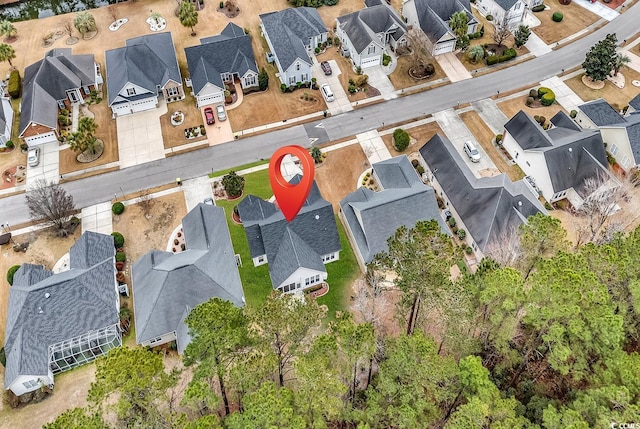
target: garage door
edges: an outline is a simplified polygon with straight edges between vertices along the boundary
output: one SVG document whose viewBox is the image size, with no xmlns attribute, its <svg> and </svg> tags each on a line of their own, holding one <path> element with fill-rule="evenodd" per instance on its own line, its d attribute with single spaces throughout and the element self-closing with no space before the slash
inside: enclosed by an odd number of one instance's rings
<svg viewBox="0 0 640 429">
<path fill-rule="evenodd" d="M 434 55 L 442 54 L 446 53 L 451 52 L 455 49 L 455 41 L 451 42 L 448 42 L 436 44 L 434 48 Z"/>
<path fill-rule="evenodd" d="M 152 98 L 131 102 L 130 104 L 132 112 L 138 112 L 152 109 L 156 108 L 157 104 L 157 97 L 152 97 Z"/>
<path fill-rule="evenodd" d="M 202 107 L 208 105 L 223 102 L 224 98 L 222 93 L 217 93 L 219 94 L 203 96 L 198 97 L 198 107 Z"/>
<path fill-rule="evenodd" d="M 380 57 L 378 56 L 376 57 L 369 58 L 363 59 L 361 59 L 361 67 L 363 68 L 375 66 L 380 64 Z"/>
<path fill-rule="evenodd" d="M 40 134 L 35 136 L 25 137 L 24 139 L 28 146 L 32 147 L 46 143 L 58 141 L 56 136 L 54 132 L 48 132 L 50 133 Z"/>
</svg>

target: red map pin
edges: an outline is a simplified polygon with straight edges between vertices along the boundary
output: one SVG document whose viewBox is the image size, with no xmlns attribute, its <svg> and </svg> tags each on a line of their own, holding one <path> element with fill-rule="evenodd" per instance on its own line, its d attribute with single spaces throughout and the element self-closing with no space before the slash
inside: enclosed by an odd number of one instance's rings
<svg viewBox="0 0 640 429">
<path fill-rule="evenodd" d="M 311 189 L 314 178 L 314 162 L 307 150 L 300 146 L 295 145 L 280 147 L 272 156 L 270 160 L 269 167 L 270 183 L 277 202 L 287 221 L 290 222 L 294 219 L 302 207 Z M 283 160 L 288 154 L 297 157 L 300 161 L 303 173 L 300 183 L 295 185 L 288 182 L 282 175 L 281 166 Z"/>
</svg>

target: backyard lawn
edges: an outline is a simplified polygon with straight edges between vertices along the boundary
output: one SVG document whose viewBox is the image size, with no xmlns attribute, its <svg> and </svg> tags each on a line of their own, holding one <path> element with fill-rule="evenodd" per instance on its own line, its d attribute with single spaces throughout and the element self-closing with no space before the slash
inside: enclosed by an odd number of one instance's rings
<svg viewBox="0 0 640 429">
<path fill-rule="evenodd" d="M 234 250 L 241 257 L 242 265 L 239 269 L 245 295 L 247 306 L 252 307 L 259 306 L 265 299 L 271 291 L 272 287 L 267 265 L 254 267 L 250 254 L 249 247 L 243 226 L 235 223 L 231 217 L 234 208 L 246 195 L 251 194 L 268 200 L 272 195 L 269 179 L 268 170 L 262 170 L 257 172 L 245 175 L 245 191 L 242 198 L 233 201 L 223 200 L 217 200 L 216 204 L 224 209 L 229 227 Z M 342 248 L 339 260 L 326 265 L 330 290 L 328 294 L 318 299 L 319 304 L 327 305 L 329 318 L 334 318 L 336 310 L 347 310 L 350 286 L 359 274 L 359 268 L 340 222 L 336 220 L 338 227 Z"/>
</svg>

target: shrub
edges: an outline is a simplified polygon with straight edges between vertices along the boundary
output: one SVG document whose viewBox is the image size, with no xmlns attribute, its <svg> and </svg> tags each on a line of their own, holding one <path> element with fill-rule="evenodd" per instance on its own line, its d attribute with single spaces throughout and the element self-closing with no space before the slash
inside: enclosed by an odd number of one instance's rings
<svg viewBox="0 0 640 429">
<path fill-rule="evenodd" d="M 222 184 L 228 196 L 231 198 L 239 197 L 242 193 L 244 188 L 245 182 L 244 177 L 237 175 L 235 171 L 231 171 L 226 175 L 222 178 Z"/>
<path fill-rule="evenodd" d="M 363 75 L 359 75 L 356 79 L 356 86 L 361 87 L 362 87 L 367 84 L 368 80 L 368 75 L 364 74 Z"/>
<path fill-rule="evenodd" d="M 489 55 L 486 57 L 486 61 L 487 65 L 493 65 L 499 62 L 499 60 L 498 56 L 494 55 Z"/>
<path fill-rule="evenodd" d="M 412 166 L 415 168 L 419 165 L 419 161 L 417 159 L 413 159 L 411 162 Z"/>
<path fill-rule="evenodd" d="M 27 151 L 28 149 L 28 144 L 26 143 L 21 143 L 20 145 L 20 149 L 23 151 Z"/>
<path fill-rule="evenodd" d="M 10 285 L 13 285 L 14 276 L 16 271 L 22 266 L 20 265 L 13 265 L 8 269 L 6 277 L 7 281 Z"/>
<path fill-rule="evenodd" d="M 539 88 L 538 89 L 538 98 L 540 98 L 546 93 L 550 92 L 552 90 L 549 88 L 545 87 L 541 87 Z"/>
<path fill-rule="evenodd" d="M 4 368 L 5 366 L 6 368 L 6 354 L 5 349 L 3 346 L 0 350 L 0 362 Z"/>
<path fill-rule="evenodd" d="M 21 92 L 21 88 L 20 75 L 18 70 L 13 70 L 10 74 L 8 85 L 8 92 L 10 96 L 14 99 L 20 98 Z"/>
<path fill-rule="evenodd" d="M 121 284 L 125 282 L 126 281 L 124 272 L 120 271 L 119 270 L 116 274 L 116 280 Z"/>
<path fill-rule="evenodd" d="M 263 91 L 267 89 L 268 87 L 269 80 L 269 76 L 264 67 L 263 67 L 260 72 L 258 76 L 258 85 L 260 90 Z"/>
<path fill-rule="evenodd" d="M 112 212 L 117 215 L 119 215 L 123 213 L 125 209 L 125 208 L 124 204 L 121 202 L 117 202 L 112 205 Z"/>
<path fill-rule="evenodd" d="M 383 62 L 382 60 L 383 66 L 388 66 L 391 62 L 392 60 L 390 56 L 386 54 L 383 54 Z"/>
<path fill-rule="evenodd" d="M 487 14 L 485 18 L 487 19 L 487 21 L 491 21 L 493 20 L 493 16 L 489 14 L 488 16 Z"/>
<path fill-rule="evenodd" d="M 552 92 L 550 92 L 543 95 L 540 100 L 541 104 L 545 106 L 549 106 L 554 103 L 555 99 L 555 94 Z"/>
<path fill-rule="evenodd" d="M 503 135 L 501 134 L 497 134 L 495 138 L 496 144 L 501 144 L 503 137 Z"/>
<path fill-rule="evenodd" d="M 67 116 L 61 115 L 58 116 L 58 121 L 61 126 L 66 126 L 68 125 L 68 121 Z"/>
<path fill-rule="evenodd" d="M 465 250 L 465 252 L 467 255 L 471 255 L 473 252 L 473 250 L 471 246 L 467 246 Z"/>
<path fill-rule="evenodd" d="M 359 76 L 360 75 L 362 74 L 362 70 L 361 66 L 357 66 L 356 68 L 356 72 Z"/>
<path fill-rule="evenodd" d="M 455 227 L 456 225 L 456 221 L 454 217 L 451 217 L 448 219 L 448 223 L 451 228 Z"/>
<path fill-rule="evenodd" d="M 422 165 L 418 165 L 416 168 L 416 170 L 420 176 L 421 175 L 424 174 L 425 170 L 423 166 Z"/>
<path fill-rule="evenodd" d="M 532 10 L 534 12 L 540 12 L 546 9 L 544 4 L 540 4 L 540 5 L 533 7 Z"/>
<path fill-rule="evenodd" d="M 571 110 L 570 115 L 571 118 L 575 118 L 577 115 L 577 111 L 575 110 Z"/>
<path fill-rule="evenodd" d="M 464 229 L 460 229 L 457 231 L 457 235 L 460 240 L 464 240 L 466 236 L 466 231 Z"/>
<path fill-rule="evenodd" d="M 14 147 L 14 143 L 10 140 L 6 142 L 5 145 L 7 148 L 12 149 Z"/>
<path fill-rule="evenodd" d="M 534 89 L 531 89 L 529 92 L 529 96 L 534 98 L 535 99 L 539 98 L 538 97 L 538 90 Z"/>
<path fill-rule="evenodd" d="M 116 262 L 115 265 L 117 271 L 122 271 L 124 269 L 125 265 L 125 263 L 123 262 Z"/>
<path fill-rule="evenodd" d="M 552 16 L 552 20 L 555 22 L 561 22 L 563 19 L 563 14 L 560 12 L 554 12 Z"/>
<path fill-rule="evenodd" d="M 357 87 L 354 85 L 350 84 L 348 87 L 348 92 L 352 94 L 356 92 L 357 91 Z"/>
<path fill-rule="evenodd" d="M 483 36 L 485 32 L 484 25 L 481 25 L 479 32 L 480 33 L 480 37 L 482 37 Z"/>
<path fill-rule="evenodd" d="M 318 54 L 320 53 L 321 49 L 317 47 L 314 49 L 314 51 L 317 55 Z"/>
<path fill-rule="evenodd" d="M 126 254 L 123 252 L 117 252 L 115 256 L 115 257 L 116 262 L 123 262 L 123 264 L 126 260 Z"/>
<path fill-rule="evenodd" d="M 282 83 L 280 87 L 280 88 L 283 93 L 285 92 L 287 88 L 286 84 Z"/>
<path fill-rule="evenodd" d="M 393 135 L 394 147 L 398 152 L 404 151 L 408 146 L 410 141 L 410 137 L 408 133 L 402 129 L 400 127 L 394 131 Z"/>
<path fill-rule="evenodd" d="M 535 100 L 534 99 L 534 98 L 530 96 L 528 97 L 527 98 L 525 103 L 527 106 L 531 106 Z"/>
<path fill-rule="evenodd" d="M 517 55 L 517 53 L 515 49 L 513 48 L 507 48 L 509 49 L 505 50 L 503 56 L 507 57 L 507 59 L 512 59 L 516 57 Z"/>
<path fill-rule="evenodd" d="M 542 127 L 546 121 L 546 117 L 544 116 L 537 116 L 537 120 L 534 116 L 534 118 Z"/>
<path fill-rule="evenodd" d="M 222 9 L 224 8 L 224 1 L 220 1 L 219 4 L 219 8 Z"/>
<path fill-rule="evenodd" d="M 114 247 L 117 249 L 121 248 L 124 246 L 125 240 L 124 236 L 121 233 L 117 232 L 112 232 L 111 234 L 114 239 Z"/>
</svg>

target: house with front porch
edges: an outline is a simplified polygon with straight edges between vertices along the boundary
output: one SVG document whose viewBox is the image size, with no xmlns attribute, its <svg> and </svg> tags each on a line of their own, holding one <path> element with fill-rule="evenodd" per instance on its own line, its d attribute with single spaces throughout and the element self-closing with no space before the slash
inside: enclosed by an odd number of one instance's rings
<svg viewBox="0 0 640 429">
<path fill-rule="evenodd" d="M 550 203 L 564 199 L 570 201 L 574 207 L 579 208 L 590 195 L 599 191 L 601 187 L 617 186 L 617 182 L 607 168 L 608 163 L 600 130 L 593 129 L 583 129 L 561 110 L 550 119 L 550 127 L 546 130 L 524 111 L 520 111 L 506 123 L 502 143 L 503 147 L 522 170 L 535 184 L 535 189 Z M 596 189 L 590 182 L 594 181 L 600 184 Z"/>
<path fill-rule="evenodd" d="M 5 340 L 6 365 L 5 370 L 5 388 L 18 396 L 54 384 L 54 375 L 92 361 L 122 344 L 119 313 L 120 303 L 116 280 L 114 240 L 112 236 L 86 231 L 69 250 L 69 270 L 55 273 L 39 265 L 23 264 L 16 272 L 9 293 Z"/>
<path fill-rule="evenodd" d="M 230 22 L 222 31 L 221 34 L 201 39 L 201 45 L 184 48 L 185 49 L 191 84 L 197 107 L 224 102 L 225 85 L 233 85 L 234 81 L 238 81 L 244 93 L 258 89 L 258 77 L 259 71 L 255 60 L 250 37 L 246 34 L 242 28 Z"/>
<path fill-rule="evenodd" d="M 407 19 L 407 24 L 421 30 L 425 35 L 431 45 L 431 55 L 437 55 L 455 51 L 456 41 L 456 37 L 448 24 L 453 14 L 459 12 L 465 12 L 468 18 L 468 34 L 475 33 L 478 29 L 478 22 L 472 13 L 469 0 L 404 0 L 402 7 L 402 15 Z"/>
<path fill-rule="evenodd" d="M 23 84 L 24 89 L 20 108 L 19 137 L 30 146 L 40 145 L 46 143 L 59 141 L 60 133 L 58 120 L 60 108 L 70 110 L 74 104 L 83 104 L 92 91 L 100 90 L 103 82 L 99 65 L 94 61 L 94 54 L 74 55 L 70 48 L 52 49 L 44 55 L 43 59 L 26 67 Z"/>
<path fill-rule="evenodd" d="M 221 207 L 200 203 L 189 212 L 182 220 L 182 230 L 185 242 L 185 250 L 177 253 L 153 250 L 136 261 L 132 268 L 134 313 L 136 330 L 136 341 L 139 345 L 155 347 L 176 340 L 177 351 L 182 353 L 190 341 L 188 329 L 184 321 L 192 309 L 214 297 L 230 301 L 237 307 L 245 306 L 244 295 L 224 211 Z"/>
<path fill-rule="evenodd" d="M 105 51 L 106 62 L 108 101 L 114 117 L 120 116 L 156 108 L 161 97 L 168 103 L 184 99 L 185 96 L 171 32 L 165 32 L 128 39 L 125 47 Z"/>
<path fill-rule="evenodd" d="M 529 186 L 522 180 L 513 183 L 505 173 L 490 177 L 476 177 L 465 162 L 450 140 L 439 134 L 435 134 L 419 151 L 425 166 L 425 173 L 430 183 L 456 221 L 456 225 L 466 231 L 465 241 L 473 250 L 478 260 L 496 250 L 506 238 L 531 216 L 541 213 L 548 214 Z"/>
<path fill-rule="evenodd" d="M 542 4 L 544 0 L 476 0 L 476 6 L 481 13 L 485 16 L 490 15 L 493 17 L 493 22 L 497 24 L 506 21 L 509 28 L 514 29 L 523 24 L 530 10 L 534 7 Z"/>
<path fill-rule="evenodd" d="M 312 78 L 312 64 L 311 56 L 317 46 L 327 41 L 328 31 L 316 9 L 308 7 L 300 7 L 296 8 L 289 8 L 279 11 L 259 15 L 262 35 L 265 39 L 273 56 L 279 75 L 280 82 L 287 86 L 294 86 L 298 83 L 310 83 Z"/>
<path fill-rule="evenodd" d="M 264 200 L 256 196 L 248 195 L 238 206 L 239 215 L 245 230 L 254 267 L 269 263 L 269 272 L 273 288 L 285 293 L 300 291 L 318 286 L 328 278 L 324 265 L 338 260 L 341 247 L 332 204 L 323 198 L 315 181 L 310 192 L 298 214 L 291 222 L 287 222 L 276 203 Z M 295 185 L 299 183 L 301 175 L 296 175 L 288 182 Z"/>
<path fill-rule="evenodd" d="M 383 54 L 387 47 L 394 51 L 398 48 L 406 45 L 406 25 L 390 6 L 386 4 L 378 3 L 364 9 L 336 18 L 336 33 L 342 43 L 342 52 L 350 57 L 355 67 L 365 68 L 382 64 Z"/>
</svg>

